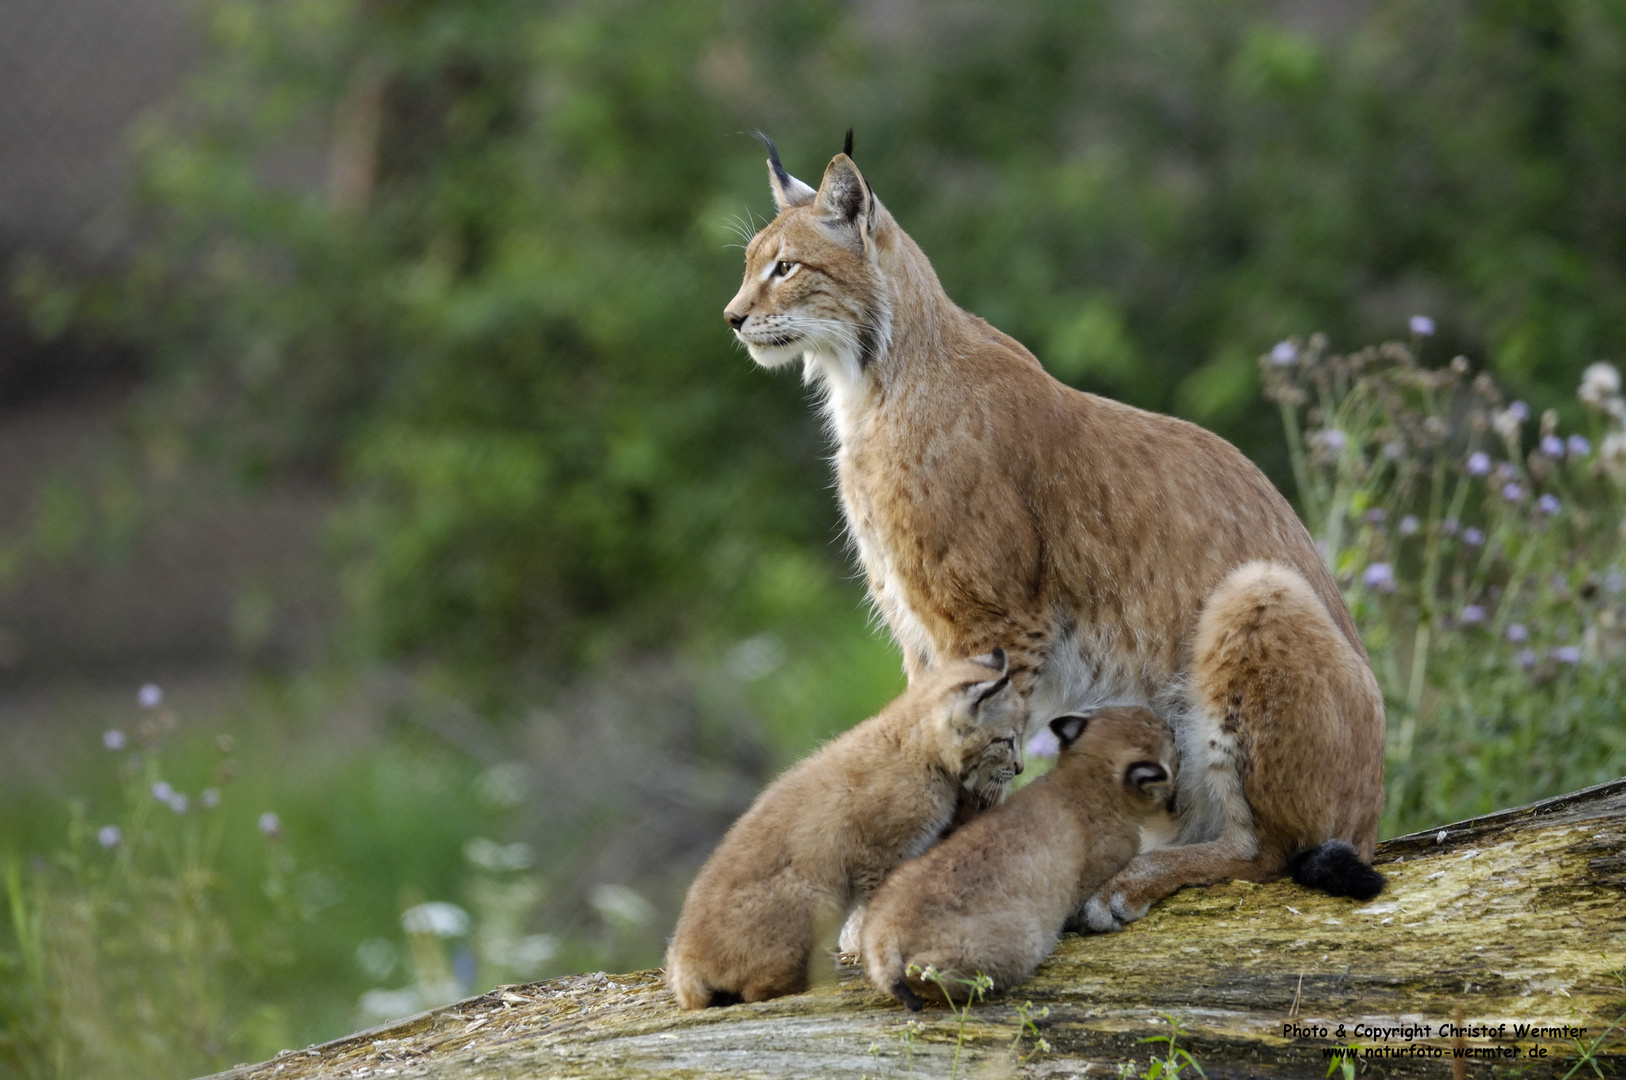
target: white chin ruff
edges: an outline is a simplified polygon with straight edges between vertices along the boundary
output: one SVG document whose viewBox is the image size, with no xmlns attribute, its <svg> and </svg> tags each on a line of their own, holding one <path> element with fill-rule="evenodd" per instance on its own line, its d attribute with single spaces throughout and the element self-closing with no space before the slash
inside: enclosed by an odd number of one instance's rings
<svg viewBox="0 0 1626 1080">
<path fill-rule="evenodd" d="M 782 346 L 766 346 L 748 345 L 748 353 L 757 364 L 766 369 L 775 369 L 799 362 L 806 351 L 806 343 L 802 341 Z"/>
</svg>

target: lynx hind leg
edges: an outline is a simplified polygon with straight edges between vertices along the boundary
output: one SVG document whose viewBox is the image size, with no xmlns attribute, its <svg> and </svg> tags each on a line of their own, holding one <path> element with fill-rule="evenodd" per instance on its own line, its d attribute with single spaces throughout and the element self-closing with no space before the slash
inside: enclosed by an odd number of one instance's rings
<svg viewBox="0 0 1626 1080">
<path fill-rule="evenodd" d="M 1212 593 L 1200 617 L 1194 645 L 1189 696 L 1191 711 L 1178 731 L 1181 756 L 1179 798 L 1182 846 L 1141 854 L 1086 902 L 1083 921 L 1094 931 L 1111 931 L 1145 915 L 1150 905 L 1186 885 L 1236 878 L 1263 880 L 1279 874 L 1295 855 L 1332 839 L 1346 840 L 1366 863 L 1371 859 L 1381 807 L 1384 722 L 1381 696 L 1365 658 L 1344 635 L 1306 580 L 1297 572 L 1279 564 L 1255 562 L 1233 571 Z"/>
</svg>

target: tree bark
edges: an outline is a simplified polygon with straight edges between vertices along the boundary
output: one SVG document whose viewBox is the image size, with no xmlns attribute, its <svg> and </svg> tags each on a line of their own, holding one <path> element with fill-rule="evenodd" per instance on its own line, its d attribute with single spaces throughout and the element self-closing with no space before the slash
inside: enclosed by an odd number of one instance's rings
<svg viewBox="0 0 1626 1080">
<path fill-rule="evenodd" d="M 1387 841 L 1377 856 L 1390 885 L 1375 902 L 1363 904 L 1312 893 L 1287 882 L 1228 884 L 1179 892 L 1119 935 L 1068 937 L 1031 982 L 972 1006 L 965 1024 L 943 1007 L 913 1016 L 849 968 L 809 993 L 755 1005 L 682 1013 L 664 990 L 659 972 L 581 975 L 504 989 L 346 1038 L 220 1074 L 216 1080 L 252 1080 L 394 1076 L 476 1080 L 510 1077 L 778 1077 L 1117 1076 L 1120 1064 L 1166 1057 L 1171 1033 L 1209 1077 L 1323 1077 L 1331 1047 L 1357 1045 L 1362 1076 L 1526 1076 L 1596 1075 L 1584 1055 L 1595 1053 L 1605 1072 L 1626 1062 L 1626 1041 L 1615 1024 L 1626 1010 L 1626 779 L 1558 798 Z M 1024 1008 L 1048 1047 L 1021 1024 Z M 1534 1034 L 1519 1024 L 1559 1030 Z"/>
</svg>

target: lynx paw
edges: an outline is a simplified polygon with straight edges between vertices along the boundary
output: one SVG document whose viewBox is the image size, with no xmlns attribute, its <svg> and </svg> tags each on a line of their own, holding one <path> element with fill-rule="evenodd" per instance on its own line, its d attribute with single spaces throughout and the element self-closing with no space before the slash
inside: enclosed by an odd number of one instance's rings
<svg viewBox="0 0 1626 1080">
<path fill-rule="evenodd" d="M 1131 902 L 1124 893 L 1113 889 L 1110 882 L 1084 904 L 1082 921 L 1092 932 L 1107 933 L 1120 931 L 1125 926 L 1144 917 L 1149 909 L 1149 904 Z"/>
</svg>

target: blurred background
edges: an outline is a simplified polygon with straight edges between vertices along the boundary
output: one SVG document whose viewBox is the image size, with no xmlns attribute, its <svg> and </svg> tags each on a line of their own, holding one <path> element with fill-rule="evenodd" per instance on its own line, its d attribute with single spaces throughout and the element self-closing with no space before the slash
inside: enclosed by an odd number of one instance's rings
<svg viewBox="0 0 1626 1080">
<path fill-rule="evenodd" d="M 1626 347 L 1626 5 L 1616 0 L 956 0 L 683 0 L 15 0 L 0 7 L 0 877 L 0 1074 L 188 1075 L 262 1057 L 499 984 L 583 969 L 654 966 L 688 882 L 716 839 L 778 768 L 885 703 L 903 685 L 897 653 L 870 618 L 843 539 L 813 397 L 796 379 L 756 371 L 718 317 L 739 283 L 742 239 L 773 213 L 756 127 L 774 136 L 791 171 L 814 184 L 851 125 L 865 177 L 934 261 L 952 298 L 1028 344 L 1067 383 L 1206 424 L 1242 446 L 1300 506 L 1293 439 L 1261 384 L 1259 355 L 1320 330 L 1337 350 L 1407 335 L 1431 364 L 1461 353 L 1535 413 L 1578 425 L 1582 371 Z M 1495 791 L 1467 782 L 1447 796 L 1391 798 L 1386 835 L 1626 772 L 1619 741 Z M 1390 717 L 1416 718 L 1426 699 L 1395 692 Z M 1588 700 L 1601 730 L 1620 722 L 1601 690 Z"/>
</svg>

